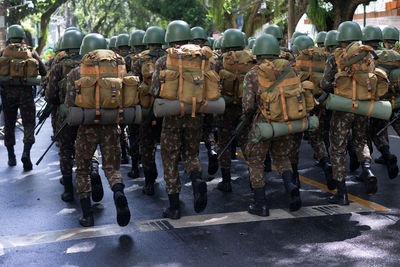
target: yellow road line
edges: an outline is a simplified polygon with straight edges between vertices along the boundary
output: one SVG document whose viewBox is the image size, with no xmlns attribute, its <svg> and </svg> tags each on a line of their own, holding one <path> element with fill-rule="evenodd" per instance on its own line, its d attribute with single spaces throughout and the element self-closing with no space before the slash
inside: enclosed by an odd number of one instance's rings
<svg viewBox="0 0 400 267">
<path fill-rule="evenodd" d="M 350 194 L 348 194 L 349 200 L 350 200 L 375 211 L 386 211 L 391 209 L 376 203 L 366 200 Z M 318 182 L 312 179 L 299 175 L 300 181 L 302 182 L 318 188 L 330 193 L 334 194 L 336 191 L 332 191 L 328 189 L 326 185 Z M 241 157 L 244 158 L 242 151 L 238 151 L 237 150 L 236 155 Z M 275 166 L 272 166 L 272 169 L 276 170 Z"/>
</svg>

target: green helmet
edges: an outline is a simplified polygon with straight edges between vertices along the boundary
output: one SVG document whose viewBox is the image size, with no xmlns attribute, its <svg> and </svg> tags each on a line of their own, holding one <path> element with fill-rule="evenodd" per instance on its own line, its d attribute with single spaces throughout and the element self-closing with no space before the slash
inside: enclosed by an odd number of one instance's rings
<svg viewBox="0 0 400 267">
<path fill-rule="evenodd" d="M 63 45 L 63 39 L 64 35 L 60 36 L 60 37 L 57 44 L 58 44 L 58 51 L 62 51 L 65 50 L 62 45 Z"/>
<path fill-rule="evenodd" d="M 212 48 L 213 48 L 215 41 L 216 40 L 212 37 L 208 37 L 207 40 L 207 46 L 208 46 Z"/>
<path fill-rule="evenodd" d="M 395 27 L 387 26 L 389 27 L 385 27 L 382 32 L 383 38 L 383 40 L 389 40 L 398 41 L 399 39 L 399 30 Z"/>
<path fill-rule="evenodd" d="M 318 33 L 316 39 L 316 43 L 319 44 L 324 44 L 327 33 L 328 32 L 322 31 Z"/>
<path fill-rule="evenodd" d="M 84 37 L 83 33 L 79 31 L 74 30 L 70 30 L 66 32 L 65 32 L 63 36 L 61 45 L 60 49 L 62 50 L 69 49 L 79 49 L 81 45 L 82 41 Z"/>
<path fill-rule="evenodd" d="M 143 43 L 146 44 L 161 44 L 161 45 L 165 43 L 165 30 L 160 27 L 156 26 L 152 26 L 147 29 L 143 38 Z"/>
<path fill-rule="evenodd" d="M 231 29 L 226 30 L 224 33 L 224 38 L 222 44 L 222 48 L 226 48 L 239 47 L 244 48 L 245 44 L 242 33 L 240 30 L 231 28 Z"/>
<path fill-rule="evenodd" d="M 300 52 L 301 51 L 307 49 L 314 46 L 314 42 L 313 41 L 310 37 L 301 35 L 302 36 L 298 36 L 294 41 L 293 44 L 296 45 Z"/>
<path fill-rule="evenodd" d="M 14 24 L 14 25 L 9 26 L 7 29 L 6 39 L 8 40 L 13 39 L 23 39 L 26 37 L 25 32 L 25 31 L 21 25 Z"/>
<path fill-rule="evenodd" d="M 109 45 L 109 49 L 113 49 L 113 48 L 115 49 L 116 48 L 116 44 L 117 36 L 112 36 L 110 39 Z"/>
<path fill-rule="evenodd" d="M 250 41 L 254 39 L 255 41 L 256 38 L 252 36 L 248 38 L 248 43 L 250 43 Z"/>
<path fill-rule="evenodd" d="M 75 30 L 73 31 L 77 31 L 81 32 L 81 30 L 77 27 L 70 27 L 66 28 L 64 32 L 72 31 Z"/>
<path fill-rule="evenodd" d="M 106 38 L 107 46 L 107 47 L 109 50 L 110 38 Z"/>
<path fill-rule="evenodd" d="M 307 34 L 305 33 L 295 31 L 292 36 L 291 40 L 291 44 L 293 44 L 294 40 L 299 36 L 304 36 L 302 35 L 307 36 Z"/>
<path fill-rule="evenodd" d="M 264 33 L 273 35 L 273 36 L 279 40 L 281 40 L 283 38 L 283 34 L 281 28 L 278 26 L 273 24 L 269 24 L 264 30 Z"/>
<path fill-rule="evenodd" d="M 169 23 L 167 29 L 165 37 L 165 42 L 170 43 L 182 41 L 188 41 L 192 40 L 192 36 L 190 28 L 187 22 L 180 20 L 176 20 Z"/>
<path fill-rule="evenodd" d="M 60 49 L 60 44 L 61 38 L 59 38 L 55 43 L 54 48 L 54 52 L 58 52 Z"/>
<path fill-rule="evenodd" d="M 299 48 L 295 45 L 292 45 L 292 50 L 293 54 L 298 54 L 300 52 Z"/>
<path fill-rule="evenodd" d="M 257 39 L 250 39 L 248 46 L 248 49 L 252 49 L 254 47 L 255 41 Z"/>
<path fill-rule="evenodd" d="M 280 55 L 280 46 L 278 41 L 273 35 L 269 34 L 261 34 L 255 41 L 254 45 L 252 49 L 252 53 L 255 55 Z"/>
<path fill-rule="evenodd" d="M 95 33 L 90 33 L 84 37 L 80 48 L 80 55 L 82 55 L 82 56 L 88 53 L 89 52 L 99 49 L 107 49 L 107 43 L 105 39 L 102 35 Z"/>
<path fill-rule="evenodd" d="M 362 38 L 362 32 L 360 27 L 357 23 L 350 21 L 345 21 L 340 24 L 338 28 L 338 32 L 337 39 L 338 42 L 343 42 L 360 41 Z"/>
<path fill-rule="evenodd" d="M 367 25 L 367 26 L 363 28 L 362 33 L 362 41 L 382 41 L 383 39 L 382 32 L 380 28 L 376 26 L 371 25 Z"/>
<path fill-rule="evenodd" d="M 225 37 L 221 36 L 214 42 L 214 44 L 213 49 L 216 50 L 218 50 L 222 48 L 221 43 L 222 45 L 223 39 Z"/>
<path fill-rule="evenodd" d="M 204 29 L 201 27 L 193 27 L 191 30 L 192 39 L 194 40 L 196 39 L 207 40 L 207 36 Z"/>
<path fill-rule="evenodd" d="M 130 47 L 143 46 L 145 46 L 144 42 L 143 44 L 143 39 L 145 35 L 145 31 L 141 30 L 135 30 L 131 32 L 130 39 L 129 38 Z"/>
<path fill-rule="evenodd" d="M 248 45 L 248 41 L 247 36 L 245 32 L 242 32 L 242 34 L 244 41 L 246 47 Z"/>
<path fill-rule="evenodd" d="M 129 35 L 125 33 L 121 34 L 120 33 L 117 37 L 116 42 L 116 46 L 117 48 L 123 46 L 130 46 L 129 41 Z"/>
<path fill-rule="evenodd" d="M 337 40 L 338 31 L 334 30 L 330 30 L 332 31 L 328 31 L 326 36 L 325 38 L 324 45 L 325 47 L 334 46 L 339 46 L 339 42 Z"/>
</svg>

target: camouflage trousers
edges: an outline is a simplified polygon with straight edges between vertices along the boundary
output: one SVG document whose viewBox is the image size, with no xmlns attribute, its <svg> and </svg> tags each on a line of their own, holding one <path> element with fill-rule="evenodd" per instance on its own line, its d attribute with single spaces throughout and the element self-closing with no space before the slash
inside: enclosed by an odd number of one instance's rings
<svg viewBox="0 0 400 267">
<path fill-rule="evenodd" d="M 331 159 L 333 174 L 333 179 L 337 181 L 344 181 L 346 177 L 346 149 L 349 136 L 351 130 L 352 138 L 352 142 L 356 151 L 358 160 L 362 161 L 367 159 L 371 160 L 370 153 L 367 143 L 367 135 L 368 119 L 367 117 L 346 112 L 334 111 L 332 115 L 330 130 L 331 154 Z"/>
<path fill-rule="evenodd" d="M 58 129 L 58 126 L 62 125 L 57 122 L 59 115 L 59 108 L 56 108 L 52 110 L 51 115 L 51 123 L 53 131 L 53 135 L 55 135 Z"/>
<path fill-rule="evenodd" d="M 34 95 L 33 91 L 31 87 L 7 87 L 2 90 L 1 94 L 3 109 L 5 121 L 4 130 L 4 146 L 15 146 L 15 130 L 18 112 L 18 108 L 22 119 L 22 123 L 24 130 L 24 134 L 23 143 L 35 143 L 34 131 L 35 125 L 35 116 L 36 110 L 34 100 Z"/>
<path fill-rule="evenodd" d="M 75 147 L 74 149 L 75 141 L 77 136 L 78 126 L 66 126 L 66 127 L 61 135 L 60 135 L 58 140 L 59 144 L 60 169 L 63 176 L 72 176 L 73 161 L 75 152 Z"/>
<path fill-rule="evenodd" d="M 384 120 L 374 118 L 370 118 L 369 121 L 369 130 L 368 128 L 369 137 L 373 142 L 378 150 L 380 150 L 384 146 L 389 146 L 389 141 L 388 134 L 387 130 L 386 130 L 378 136 L 377 133 L 389 122 Z"/>
<path fill-rule="evenodd" d="M 263 142 L 253 143 L 250 140 L 246 145 L 246 152 L 248 167 L 249 167 L 250 181 L 253 189 L 261 188 L 265 186 L 264 173 L 264 162 L 266 155 L 269 149 L 271 157 L 276 167 L 278 172 L 281 174 L 286 171 L 292 171 L 291 163 L 289 159 L 289 155 L 291 150 L 291 146 L 293 135 L 288 135 L 279 137 L 264 141 Z M 249 140 L 255 139 L 254 131 L 250 131 L 249 136 Z"/>
<path fill-rule="evenodd" d="M 187 174 L 190 175 L 192 171 L 202 171 L 198 155 L 199 153 L 199 147 L 202 134 L 201 132 L 203 121 L 202 115 L 198 115 L 194 118 L 189 115 L 185 115 L 184 117 L 174 116 L 165 117 L 163 122 L 160 143 L 161 141 L 161 154 L 164 172 L 164 179 L 166 183 L 166 190 L 168 194 L 180 193 L 181 185 L 178 170 L 178 162 L 181 152 L 184 163 L 184 166 Z"/>
<path fill-rule="evenodd" d="M 128 125 L 122 124 L 119 125 L 121 130 L 120 139 L 120 145 L 123 146 L 128 147 L 128 137 L 125 130 L 127 126 Z"/>
<path fill-rule="evenodd" d="M 299 160 L 299 154 L 300 148 L 302 141 L 303 136 L 303 132 L 299 133 L 296 133 L 292 134 L 291 143 L 290 141 L 291 147 L 289 155 L 290 162 L 293 164 L 298 164 Z"/>
<path fill-rule="evenodd" d="M 233 106 L 233 104 L 227 106 L 223 115 L 219 118 L 218 127 L 218 147 L 221 149 L 225 147 L 228 143 L 237 125 L 242 114 L 242 106 L 238 104 Z M 219 166 L 222 168 L 231 168 L 231 146 L 229 146 L 226 151 L 221 157 L 219 161 Z M 237 136 L 236 140 L 242 151 L 245 155 L 245 150 L 247 138 L 248 131 L 244 130 Z"/>
<path fill-rule="evenodd" d="M 396 120 L 392 125 L 393 129 L 395 130 L 399 137 L 400 135 L 400 120 Z"/>
<path fill-rule="evenodd" d="M 80 199 L 90 197 L 91 190 L 90 173 L 91 164 L 93 155 L 99 144 L 102 157 L 102 168 L 111 188 L 118 183 L 123 183 L 120 171 L 120 157 L 121 153 L 120 140 L 120 130 L 119 126 L 114 124 L 115 125 L 80 125 L 78 131 L 75 145 L 76 157 L 76 188 Z"/>
<path fill-rule="evenodd" d="M 140 152 L 139 148 L 140 140 L 140 125 L 133 124 L 128 126 L 128 132 L 130 147 L 130 151 L 129 151 L 131 156 L 132 162 L 134 162 L 138 163 L 140 158 Z"/>
<path fill-rule="evenodd" d="M 329 146 L 327 146 L 326 138 L 327 139 L 329 139 L 329 125 L 330 115 L 327 119 L 326 117 L 328 116 L 326 112 L 322 111 L 321 112 L 319 118 L 319 127 L 315 131 L 309 132 L 309 142 L 314 152 L 314 157 L 319 161 L 324 157 L 328 157 L 328 152 Z"/>
<path fill-rule="evenodd" d="M 140 127 L 140 143 L 139 148 L 141 159 L 142 167 L 145 172 L 152 171 L 157 171 L 155 160 L 155 156 L 157 140 L 159 136 L 160 131 L 159 130 L 162 124 L 162 120 L 155 120 L 155 125 L 151 119 L 146 119 L 148 120 L 143 121 Z"/>
</svg>

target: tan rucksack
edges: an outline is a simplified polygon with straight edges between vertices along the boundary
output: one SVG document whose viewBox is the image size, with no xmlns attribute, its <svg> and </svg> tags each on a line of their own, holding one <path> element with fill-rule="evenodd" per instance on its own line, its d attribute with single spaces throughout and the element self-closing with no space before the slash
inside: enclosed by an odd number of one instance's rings
<svg viewBox="0 0 400 267">
<path fill-rule="evenodd" d="M 66 57 L 62 60 L 63 70 L 63 77 L 58 83 L 59 91 L 59 95 L 60 103 L 64 103 L 65 98 L 67 89 L 67 76 L 72 69 L 79 66 L 81 61 L 80 57 L 76 56 L 77 57 Z"/>
<path fill-rule="evenodd" d="M 254 59 L 250 51 L 246 50 L 242 50 L 238 51 L 230 51 L 223 54 L 223 66 L 224 68 L 220 70 L 219 75 L 221 80 L 222 86 L 222 95 L 233 97 L 233 104 L 236 104 L 238 100 L 243 97 L 243 86 L 244 78 L 246 74 L 254 65 Z"/>
<path fill-rule="evenodd" d="M 14 78 L 19 78 L 26 82 L 27 78 L 30 77 L 36 78 L 39 74 L 39 62 L 32 55 L 31 48 L 24 44 L 18 43 L 10 44 L 4 49 L 1 57 L 0 58 L 0 76 L 6 76 L 11 84 L 13 83 Z"/>
<path fill-rule="evenodd" d="M 144 108 L 150 108 L 154 100 L 153 96 L 150 93 L 151 86 L 152 82 L 152 76 L 154 72 L 154 64 L 151 56 L 147 54 L 151 51 L 147 50 L 138 55 L 143 60 L 141 68 L 141 72 L 143 79 L 143 80 L 140 84 L 138 91 L 139 91 L 139 99 L 140 105 Z"/>
<path fill-rule="evenodd" d="M 197 104 L 201 104 L 199 111 L 201 113 L 206 105 L 208 100 L 216 100 L 220 97 L 219 78 L 218 74 L 210 68 L 210 63 L 209 59 L 213 56 L 212 50 L 208 47 L 201 47 L 197 45 L 189 44 L 176 48 L 171 48 L 167 49 L 167 68 L 161 71 L 159 78 L 161 82 L 160 97 L 169 100 L 175 100 L 179 99 L 181 102 L 181 116 L 185 115 L 184 103 L 192 105 L 192 116 L 194 118 Z"/>
<path fill-rule="evenodd" d="M 272 85 L 285 69 L 289 63 L 289 61 L 284 59 L 276 59 L 272 61 L 265 60 L 261 65 L 257 66 L 258 72 L 258 80 L 261 92 L 261 98 L 263 101 L 263 106 L 259 107 L 260 110 L 266 119 L 270 121 L 281 122 L 287 122 L 302 119 L 307 116 L 307 111 L 313 108 L 313 102 L 311 90 L 307 92 L 308 97 L 306 97 L 305 91 L 302 86 L 300 79 L 296 73 L 295 68 L 291 65 L 289 72 L 281 82 L 271 90 L 268 88 Z"/>
<path fill-rule="evenodd" d="M 379 58 L 376 62 L 378 67 L 388 76 L 389 81 L 389 87 L 386 94 L 381 98 L 387 100 L 391 100 L 394 108 L 394 101 L 397 96 L 400 95 L 400 54 L 394 50 L 388 50 L 384 49 L 386 50 L 381 50 L 375 51 Z M 378 75 L 378 90 L 379 88 L 379 82 L 380 80 Z"/>
<path fill-rule="evenodd" d="M 322 94 L 323 92 L 319 85 L 324 73 L 326 58 L 327 54 L 323 48 L 316 47 L 313 47 L 300 51 L 296 58 L 296 66 L 299 68 L 301 81 L 307 81 L 305 80 L 311 81 L 314 85 L 314 95 L 318 96 Z"/>
<path fill-rule="evenodd" d="M 119 109 L 122 114 L 122 107 L 130 107 L 138 103 L 137 90 L 139 81 L 139 77 L 135 76 L 127 76 L 126 71 L 125 62 L 123 58 L 111 50 L 95 50 L 87 54 L 82 58 L 80 68 L 80 79 L 75 82 L 76 97 L 75 102 L 76 106 L 89 109 L 96 109 L 96 114 L 100 117 L 100 109 Z M 99 117 L 94 122 L 99 123 Z"/>
</svg>

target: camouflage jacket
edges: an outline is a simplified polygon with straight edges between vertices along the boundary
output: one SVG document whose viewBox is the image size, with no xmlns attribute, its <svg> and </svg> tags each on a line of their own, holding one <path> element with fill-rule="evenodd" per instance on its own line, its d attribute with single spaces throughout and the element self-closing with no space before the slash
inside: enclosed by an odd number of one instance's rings
<svg viewBox="0 0 400 267">
<path fill-rule="evenodd" d="M 333 93 L 334 91 L 334 85 L 335 75 L 337 72 L 336 58 L 333 56 L 334 55 L 330 56 L 326 62 L 326 63 L 322 80 L 321 79 L 320 85 L 321 89 L 328 93 Z"/>
<path fill-rule="evenodd" d="M 75 106 L 75 98 L 76 94 L 75 89 L 75 81 L 80 79 L 80 67 L 77 67 L 72 70 L 71 70 L 67 76 L 67 90 L 64 103 L 67 108 Z"/>
<path fill-rule="evenodd" d="M 242 113 L 246 115 L 250 114 L 252 111 L 260 105 L 262 105 L 262 101 L 260 97 L 261 93 L 259 86 L 258 79 L 258 70 L 255 68 L 251 69 L 246 75 L 244 79 L 243 88 L 242 109 Z"/>
<path fill-rule="evenodd" d="M 154 97 L 158 97 L 160 92 L 161 84 L 159 77 L 162 70 L 166 69 L 166 65 L 167 57 L 166 55 L 157 60 L 154 67 L 154 72 L 152 78 L 152 83 L 150 92 L 153 96 Z"/>
<path fill-rule="evenodd" d="M 165 56 L 166 52 L 160 48 L 158 49 L 152 50 L 145 53 L 144 52 L 138 55 L 138 59 L 133 63 L 132 72 L 134 76 L 139 76 L 141 82 L 143 81 L 142 72 L 142 64 L 150 60 L 152 61 L 154 65 L 158 59 L 164 56 Z"/>
<path fill-rule="evenodd" d="M 46 88 L 45 95 L 46 102 L 47 102 L 54 105 L 60 105 L 59 90 L 59 84 L 58 86 L 59 81 L 63 78 L 63 66 L 62 62 L 54 63 L 49 73 L 48 79 L 48 83 Z"/>
</svg>

